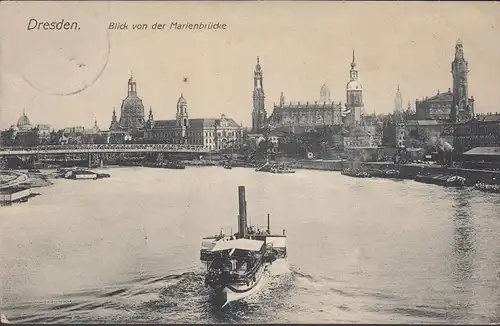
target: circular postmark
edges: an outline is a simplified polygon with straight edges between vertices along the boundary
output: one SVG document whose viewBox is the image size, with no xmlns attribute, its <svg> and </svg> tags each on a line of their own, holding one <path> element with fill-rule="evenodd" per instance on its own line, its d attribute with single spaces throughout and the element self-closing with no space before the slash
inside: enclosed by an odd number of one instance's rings
<svg viewBox="0 0 500 326">
<path fill-rule="evenodd" d="M 66 96 L 80 93 L 95 84 L 103 74 L 106 69 L 109 60 L 111 49 L 110 35 L 106 27 L 107 23 L 107 6 L 84 6 L 74 9 L 61 3 L 61 9 L 58 16 L 32 14 L 29 19 L 25 17 L 23 29 L 13 46 L 12 52 L 16 54 L 10 59 L 15 62 L 14 66 L 15 72 L 32 88 L 42 93 L 60 96 Z M 66 30 L 54 30 L 43 28 L 46 26 L 71 26 L 74 27 Z M 73 13 L 80 10 L 78 14 Z"/>
</svg>

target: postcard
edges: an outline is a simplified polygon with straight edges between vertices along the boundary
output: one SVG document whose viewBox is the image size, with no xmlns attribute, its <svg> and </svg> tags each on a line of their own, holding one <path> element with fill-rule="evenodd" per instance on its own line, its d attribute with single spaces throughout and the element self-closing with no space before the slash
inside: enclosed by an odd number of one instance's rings
<svg viewBox="0 0 500 326">
<path fill-rule="evenodd" d="M 500 7 L 496 2 L 174 1 L 7 1 L 0 4 L 0 307 L 1 323 L 250 323 L 254 324 L 349 323 L 495 324 L 500 322 L 500 112 Z"/>
</svg>

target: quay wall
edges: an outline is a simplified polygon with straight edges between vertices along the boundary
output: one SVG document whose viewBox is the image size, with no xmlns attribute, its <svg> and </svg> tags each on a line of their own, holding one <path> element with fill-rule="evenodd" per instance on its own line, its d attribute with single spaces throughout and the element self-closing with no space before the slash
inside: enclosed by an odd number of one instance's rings
<svg viewBox="0 0 500 326">
<path fill-rule="evenodd" d="M 445 166 L 421 164 L 402 164 L 398 165 L 392 162 L 357 162 L 341 160 L 298 160 L 292 166 L 298 169 L 320 170 L 331 171 L 341 171 L 346 168 L 351 168 L 364 170 L 379 169 L 384 170 L 395 169 L 399 169 L 402 177 L 406 179 L 414 179 L 417 174 L 422 173 L 429 173 L 433 175 L 446 174 L 457 175 L 466 178 L 467 185 L 473 185 L 479 182 L 483 182 L 491 184 L 500 184 L 500 171 L 477 170 L 458 168 L 449 168 Z"/>
<path fill-rule="evenodd" d="M 342 160 L 298 160 L 292 165 L 296 168 L 303 169 L 319 170 L 336 171 L 341 171 L 346 168 L 357 169 L 394 169 L 395 167 L 393 162 L 357 162 Z"/>
<path fill-rule="evenodd" d="M 294 166 L 295 167 L 301 169 L 319 170 L 334 171 L 342 171 L 343 167 L 343 161 L 339 160 L 298 160 Z"/>
</svg>

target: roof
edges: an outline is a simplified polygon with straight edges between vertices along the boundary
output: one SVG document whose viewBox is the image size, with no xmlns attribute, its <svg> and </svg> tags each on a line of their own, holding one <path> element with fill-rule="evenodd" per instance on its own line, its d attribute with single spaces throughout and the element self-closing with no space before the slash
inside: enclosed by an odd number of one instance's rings
<svg viewBox="0 0 500 326">
<path fill-rule="evenodd" d="M 435 95 L 431 97 L 418 101 L 421 102 L 441 102 L 448 101 L 446 102 L 453 101 L 453 94 L 450 90 L 449 92 L 441 93 Z"/>
<path fill-rule="evenodd" d="M 216 123 L 219 128 L 221 119 L 217 119 L 213 118 L 205 119 L 189 119 L 190 128 L 200 129 L 203 128 L 213 128 Z M 154 123 L 153 129 L 172 128 L 176 128 L 176 120 L 155 120 Z M 228 127 L 241 127 L 232 119 L 226 117 L 227 124 L 228 122 Z"/>
<path fill-rule="evenodd" d="M 445 125 L 446 123 L 443 122 L 438 120 L 409 120 L 405 122 L 407 123 L 406 124 L 410 126 L 419 125 L 425 126 L 429 126 L 433 125 L 437 126 L 441 125 Z"/>
<path fill-rule="evenodd" d="M 472 155 L 491 156 L 500 156 L 500 147 L 476 147 L 464 153 L 463 155 Z"/>
<path fill-rule="evenodd" d="M 168 128 L 174 128 L 176 125 L 176 120 L 155 120 L 154 122 L 153 129 Z"/>
<path fill-rule="evenodd" d="M 253 240 L 242 238 L 239 239 L 226 241 L 218 241 L 211 251 L 221 251 L 235 249 L 243 250 L 248 251 L 258 251 L 263 247 L 264 241 L 257 240 Z"/>
<path fill-rule="evenodd" d="M 316 101 L 313 103 L 309 102 L 301 103 L 300 102 L 294 103 L 285 103 L 281 105 L 274 104 L 274 111 L 276 112 L 290 110 L 300 110 L 307 109 L 311 110 L 316 109 L 338 109 L 342 107 L 339 103 L 331 102 L 320 102 Z"/>
<path fill-rule="evenodd" d="M 487 114 L 479 115 L 478 120 L 481 121 L 496 121 L 500 122 L 500 114 L 496 113 L 492 114 Z"/>
</svg>

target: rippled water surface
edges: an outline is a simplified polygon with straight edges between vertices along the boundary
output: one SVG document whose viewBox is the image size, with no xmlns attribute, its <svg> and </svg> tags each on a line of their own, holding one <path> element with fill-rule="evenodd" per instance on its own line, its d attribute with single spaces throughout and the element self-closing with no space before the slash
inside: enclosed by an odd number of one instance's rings
<svg viewBox="0 0 500 326">
<path fill-rule="evenodd" d="M 278 175 L 255 172 L 251 169 L 189 168 L 182 170 L 131 168 L 106 169 L 111 179 L 92 181 L 57 180 L 54 186 L 37 190 L 42 194 L 23 204 L 0 208 L 0 250 L 1 310 L 11 322 L 98 322 L 225 323 L 332 322 L 388 323 L 500 323 L 500 196 L 467 189 L 449 189 L 407 181 L 349 178 L 338 173 L 300 170 L 295 175 Z M 266 225 L 266 214 L 271 213 L 271 227 L 277 232 L 286 228 L 289 254 L 288 261 L 275 264 L 268 270 L 262 290 L 256 295 L 221 311 L 212 305 L 203 283 L 203 266 L 198 262 L 201 237 L 216 233 L 222 226 L 237 229 L 237 185 L 245 185 L 249 214 L 252 224 Z"/>
</svg>

